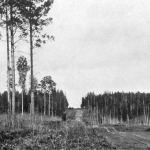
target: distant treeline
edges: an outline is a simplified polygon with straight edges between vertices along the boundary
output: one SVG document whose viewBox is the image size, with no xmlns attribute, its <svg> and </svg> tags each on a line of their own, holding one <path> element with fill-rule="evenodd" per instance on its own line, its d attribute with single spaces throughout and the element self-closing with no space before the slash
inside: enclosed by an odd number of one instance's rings
<svg viewBox="0 0 150 150">
<path fill-rule="evenodd" d="M 45 95 L 46 101 L 46 105 L 45 109 L 46 115 L 50 115 L 48 114 L 55 116 L 61 116 L 68 106 L 68 102 L 66 97 L 63 91 L 59 90 L 56 91 L 54 88 L 51 92 L 50 96 L 50 98 L 48 93 L 47 93 L 44 95 L 44 93 L 40 91 L 37 90 L 33 93 L 35 94 L 34 98 L 35 102 L 35 113 L 45 114 L 44 113 L 44 97 Z M 7 95 L 7 91 L 0 93 L 0 113 L 7 113 L 8 107 Z M 30 113 L 31 96 L 31 92 L 30 91 L 28 92 L 24 92 L 24 95 L 23 99 L 24 105 L 23 104 L 24 110 L 24 112 L 29 113 Z M 15 109 L 17 113 L 21 113 L 22 109 L 22 94 L 17 91 L 16 90 L 15 96 L 16 106 L 15 104 Z M 11 95 L 13 94 L 11 93 L 10 93 Z M 50 112 L 49 110 L 50 107 Z M 49 102 L 50 100 L 50 104 Z"/>
<path fill-rule="evenodd" d="M 142 118 L 141 124 L 142 123 L 149 124 L 150 110 L 150 93 L 139 93 L 141 92 L 133 93 L 116 92 L 114 93 L 106 92 L 103 94 L 96 95 L 92 92 L 91 92 L 86 95 L 86 96 L 82 98 L 81 108 L 84 108 L 88 110 L 90 117 L 94 117 L 92 119 L 101 123 L 107 123 L 105 122 L 113 123 L 129 121 L 132 121 L 137 119 Z"/>
</svg>

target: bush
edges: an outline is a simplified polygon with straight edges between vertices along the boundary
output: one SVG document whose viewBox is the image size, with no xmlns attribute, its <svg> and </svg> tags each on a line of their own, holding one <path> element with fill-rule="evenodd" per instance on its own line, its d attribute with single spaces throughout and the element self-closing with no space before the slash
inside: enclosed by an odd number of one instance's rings
<svg viewBox="0 0 150 150">
<path fill-rule="evenodd" d="M 76 111 L 72 109 L 70 110 L 68 110 L 66 115 L 67 121 L 68 119 L 75 120 L 75 117 Z"/>
</svg>

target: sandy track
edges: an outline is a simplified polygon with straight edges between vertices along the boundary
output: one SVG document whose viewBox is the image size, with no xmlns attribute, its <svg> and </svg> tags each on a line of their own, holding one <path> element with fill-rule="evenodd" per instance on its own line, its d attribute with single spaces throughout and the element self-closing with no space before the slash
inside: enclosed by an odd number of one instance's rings
<svg viewBox="0 0 150 150">
<path fill-rule="evenodd" d="M 83 110 L 76 110 L 75 120 L 76 119 L 78 121 L 82 121 Z"/>
<path fill-rule="evenodd" d="M 126 132 L 120 132 L 116 131 L 116 129 L 112 127 L 104 127 L 106 126 L 102 127 L 108 132 L 103 134 L 120 150 L 126 149 L 131 150 L 145 150 L 150 148 L 150 139 L 148 137 L 142 136 L 136 133 L 136 135 L 134 132 L 134 134 Z"/>
</svg>

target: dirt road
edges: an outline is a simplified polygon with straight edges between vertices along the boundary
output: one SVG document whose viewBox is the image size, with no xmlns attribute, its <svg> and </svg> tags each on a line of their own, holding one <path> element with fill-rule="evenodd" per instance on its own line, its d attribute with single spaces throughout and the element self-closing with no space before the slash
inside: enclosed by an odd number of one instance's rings
<svg viewBox="0 0 150 150">
<path fill-rule="evenodd" d="M 82 121 L 82 118 L 83 110 L 76 110 L 75 120 L 80 121 Z"/>
<path fill-rule="evenodd" d="M 107 127 L 103 126 L 105 127 L 101 127 L 101 131 L 103 135 L 103 136 L 107 137 L 107 138 L 109 141 L 110 142 L 117 147 L 118 150 L 147 150 L 149 149 L 150 150 L 150 138 L 147 137 L 143 135 L 142 134 L 141 136 L 142 132 L 141 133 L 139 132 L 137 133 L 133 132 L 135 133 L 127 132 L 119 132 L 113 128 L 111 127 Z"/>
<path fill-rule="evenodd" d="M 146 128 L 150 128 L 148 127 L 143 126 L 138 126 L 134 127 L 134 126 L 129 127 L 123 126 L 114 127 L 110 125 L 101 125 L 98 127 L 96 127 L 96 133 L 102 135 L 107 138 L 109 142 L 113 143 L 113 145 L 117 147 L 118 150 L 150 150 L 150 133 L 146 131 Z M 75 119 L 75 120 L 80 121 L 82 121 L 83 110 L 76 110 Z"/>
</svg>

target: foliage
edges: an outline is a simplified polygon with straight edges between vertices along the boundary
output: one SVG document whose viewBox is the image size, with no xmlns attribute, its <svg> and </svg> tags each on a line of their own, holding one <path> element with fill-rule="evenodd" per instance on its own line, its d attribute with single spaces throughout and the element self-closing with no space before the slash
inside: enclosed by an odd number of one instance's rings
<svg viewBox="0 0 150 150">
<path fill-rule="evenodd" d="M 38 81 L 36 77 L 33 77 L 33 86 L 34 90 L 37 90 L 39 87 Z M 31 76 L 29 76 L 29 85 L 31 85 Z"/>
<path fill-rule="evenodd" d="M 45 124 L 45 122 L 41 122 L 37 124 L 35 124 L 35 129 L 33 130 L 30 128 L 22 128 L 21 130 L 8 132 L 1 131 L 0 134 L 0 148 L 6 149 L 10 149 L 14 150 L 16 149 L 21 150 L 21 149 L 25 150 L 30 149 L 35 149 L 39 150 L 44 149 L 56 149 L 69 150 L 73 149 L 84 150 L 106 149 L 111 150 L 116 150 L 116 147 L 114 147 L 108 142 L 106 138 L 99 134 L 98 130 L 93 128 L 87 128 L 80 122 L 74 121 L 68 122 L 65 124 L 62 122 L 52 122 L 50 121 Z"/>
<path fill-rule="evenodd" d="M 52 22 L 52 18 L 48 17 L 47 16 L 49 12 L 50 8 L 51 10 L 51 5 L 53 4 L 53 0 L 44 0 L 33 1 L 29 0 L 23 1 L 25 0 L 19 0 L 21 1 L 19 9 L 20 10 L 20 14 L 22 15 L 24 19 L 23 21 L 26 22 L 26 25 L 22 27 L 23 32 L 22 33 L 20 36 L 20 38 L 24 37 L 25 39 L 30 33 L 31 32 L 27 29 L 31 27 L 32 31 L 32 37 L 33 47 L 31 48 L 37 47 L 41 47 L 41 45 L 46 43 L 47 40 L 54 39 L 54 37 L 46 34 L 47 33 L 41 34 L 41 32 L 43 29 L 43 27 L 48 25 Z"/>
<path fill-rule="evenodd" d="M 67 112 L 67 117 L 66 115 L 67 119 L 72 119 L 70 120 L 75 119 L 75 117 L 76 111 L 73 109 L 68 109 Z"/>
<path fill-rule="evenodd" d="M 55 89 L 56 84 L 52 79 L 52 77 L 50 76 L 46 76 L 42 78 L 44 79 L 41 80 L 41 84 L 40 84 L 42 89 L 45 91 L 51 91 L 54 87 Z"/>
<path fill-rule="evenodd" d="M 26 58 L 24 56 L 20 56 L 18 59 L 17 64 L 17 69 L 19 73 L 19 84 L 23 90 L 25 87 L 25 85 L 27 73 L 29 70 L 29 66 L 28 66 Z"/>
<path fill-rule="evenodd" d="M 51 115 L 52 113 L 52 111 L 55 116 L 62 116 L 63 112 L 65 112 L 67 107 L 68 107 L 68 102 L 66 97 L 63 91 L 59 90 L 53 89 L 51 95 L 51 107 L 55 108 L 53 110 L 50 108 Z M 36 90 L 34 91 L 35 97 L 34 96 L 35 103 L 35 107 L 36 113 L 43 114 L 44 108 L 44 102 L 43 93 L 40 91 Z M 7 91 L 2 92 L 4 93 L 0 93 L 0 113 L 6 113 L 8 108 L 7 93 Z M 30 96 L 31 92 L 30 90 L 24 93 L 24 112 L 30 112 L 30 106 L 31 100 Z M 20 94 L 17 90 L 15 94 L 16 100 L 16 104 L 15 108 L 16 112 L 20 113 L 21 111 L 21 92 Z M 46 95 L 46 103 L 48 103 L 48 92 Z M 46 107 L 46 115 L 48 115 L 48 107 Z M 9 94 L 12 95 L 12 92 Z"/>
<path fill-rule="evenodd" d="M 114 93 L 106 92 L 103 94 L 95 95 L 95 94 L 91 92 L 86 95 L 86 96 L 82 98 L 81 108 L 88 110 L 89 116 L 94 117 L 94 115 L 99 122 L 100 123 L 111 123 L 123 122 L 128 121 L 129 122 L 138 118 L 142 116 L 146 119 L 142 121 L 144 122 L 142 123 L 149 123 L 149 119 L 150 111 L 149 113 L 150 105 L 150 93 L 139 93 L 141 92 L 134 93 L 128 92 L 130 93 L 118 92 Z"/>
</svg>

